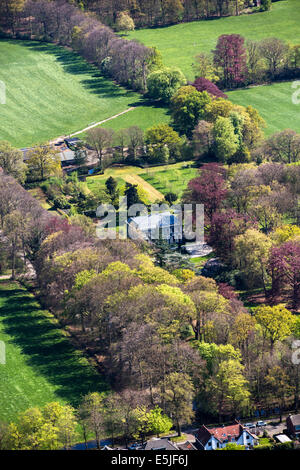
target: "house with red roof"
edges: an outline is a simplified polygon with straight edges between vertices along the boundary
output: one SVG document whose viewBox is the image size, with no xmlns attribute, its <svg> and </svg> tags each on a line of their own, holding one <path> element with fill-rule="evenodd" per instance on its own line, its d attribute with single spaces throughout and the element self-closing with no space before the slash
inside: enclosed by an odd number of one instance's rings
<svg viewBox="0 0 300 470">
<path fill-rule="evenodd" d="M 196 445 L 199 450 L 214 450 L 226 447 L 227 443 L 234 443 L 240 445 L 245 446 L 245 448 L 251 448 L 258 444 L 258 437 L 250 432 L 249 430 L 244 427 L 237 421 L 233 425 L 217 427 L 213 428 L 207 428 L 204 424 L 200 427 L 196 434 Z"/>
</svg>

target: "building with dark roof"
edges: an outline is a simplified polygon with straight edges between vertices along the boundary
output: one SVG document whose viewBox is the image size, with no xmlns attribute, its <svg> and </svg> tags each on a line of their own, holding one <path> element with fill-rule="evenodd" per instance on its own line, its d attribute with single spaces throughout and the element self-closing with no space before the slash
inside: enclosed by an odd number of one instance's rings
<svg viewBox="0 0 300 470">
<path fill-rule="evenodd" d="M 153 438 L 147 442 L 144 448 L 144 450 L 156 450 L 154 451 L 161 450 L 165 450 L 170 451 L 179 450 L 178 446 L 177 445 L 166 438 Z"/>
<path fill-rule="evenodd" d="M 291 437 L 298 438 L 300 438 L 300 414 L 296 414 L 298 415 L 289 415 L 286 420 L 287 427 L 288 433 Z"/>
</svg>

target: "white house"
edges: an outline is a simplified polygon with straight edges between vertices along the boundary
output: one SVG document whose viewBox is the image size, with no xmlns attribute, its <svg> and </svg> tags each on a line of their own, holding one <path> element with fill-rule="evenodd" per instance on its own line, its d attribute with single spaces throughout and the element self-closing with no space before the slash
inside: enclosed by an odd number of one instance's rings
<svg viewBox="0 0 300 470">
<path fill-rule="evenodd" d="M 148 241 L 153 240 L 157 240 L 161 237 L 170 243 L 174 243 L 179 238 L 178 236 L 181 232 L 181 226 L 180 219 L 175 215 L 169 212 L 163 212 L 159 213 L 156 213 L 149 215 L 133 217 L 128 219 L 128 230 L 129 236 L 133 238 L 139 236 Z"/>
<path fill-rule="evenodd" d="M 245 446 L 245 448 L 250 448 L 258 444 L 258 437 L 253 434 L 248 430 L 242 426 L 239 422 L 235 422 L 237 423 L 229 426 L 225 426 L 213 428 L 207 428 L 204 424 L 200 427 L 196 434 L 196 443 L 198 448 L 202 450 L 215 450 L 220 448 L 224 448 L 229 443 L 235 443 L 239 445 Z"/>
</svg>

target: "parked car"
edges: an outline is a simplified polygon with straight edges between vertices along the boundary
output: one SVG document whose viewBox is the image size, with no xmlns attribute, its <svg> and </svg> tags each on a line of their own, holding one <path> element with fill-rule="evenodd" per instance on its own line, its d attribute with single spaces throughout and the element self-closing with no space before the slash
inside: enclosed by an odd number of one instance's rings
<svg viewBox="0 0 300 470">
<path fill-rule="evenodd" d="M 127 448 L 130 450 L 139 450 L 141 448 L 141 444 L 137 443 L 134 443 Z"/>
<path fill-rule="evenodd" d="M 254 423 L 246 423 L 244 426 L 247 428 L 251 429 L 256 428 L 256 424 Z"/>
<path fill-rule="evenodd" d="M 258 421 L 256 425 L 259 427 L 262 427 L 267 425 L 268 424 L 264 421 Z"/>
</svg>

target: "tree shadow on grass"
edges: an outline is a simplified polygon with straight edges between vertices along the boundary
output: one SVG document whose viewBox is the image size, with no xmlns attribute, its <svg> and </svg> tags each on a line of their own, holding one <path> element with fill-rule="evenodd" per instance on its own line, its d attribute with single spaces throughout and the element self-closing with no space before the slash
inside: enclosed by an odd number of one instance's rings
<svg viewBox="0 0 300 470">
<path fill-rule="evenodd" d="M 81 81 L 82 86 L 92 93 L 100 95 L 104 98 L 118 98 L 123 96 L 136 99 L 137 93 L 125 89 L 117 85 L 111 80 L 103 76 L 97 68 L 97 67 L 89 63 L 78 54 L 74 52 L 53 44 L 33 41 L 26 41 L 21 44 L 32 50 L 49 54 L 54 55 L 57 62 L 61 64 L 65 72 L 71 75 L 88 75 L 92 78 L 83 78 Z"/>
<path fill-rule="evenodd" d="M 4 328 L 4 332 L 13 338 L 9 341 L 21 348 L 23 353 L 26 357 L 27 364 L 35 370 L 38 374 L 43 376 L 51 383 L 57 387 L 56 394 L 62 399 L 74 406 L 78 406 L 83 396 L 91 392 L 109 391 L 109 386 L 94 368 L 86 362 L 81 353 L 74 348 L 68 338 L 64 337 L 62 332 L 48 315 L 41 310 L 36 300 L 29 295 L 26 291 L 19 288 L 11 289 L 5 289 L 0 284 L 0 315 Z"/>
<path fill-rule="evenodd" d="M 35 41 L 24 40 L 17 42 L 22 46 L 27 48 L 33 51 L 42 52 L 53 55 L 57 62 L 61 64 L 65 72 L 71 75 L 82 75 L 80 82 L 83 87 L 91 93 L 103 98 L 104 99 L 118 99 L 122 97 L 128 97 L 128 107 L 138 107 L 142 106 L 152 108 L 164 108 L 165 106 L 158 101 L 152 101 L 136 92 L 127 89 L 114 83 L 111 79 L 104 77 L 96 66 L 89 63 L 75 52 L 54 44 Z M 16 40 L 10 40 L 15 44 Z M 170 114 L 169 109 L 166 114 Z M 11 42 L 6 39 L 5 41 Z"/>
</svg>

